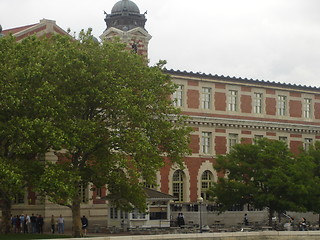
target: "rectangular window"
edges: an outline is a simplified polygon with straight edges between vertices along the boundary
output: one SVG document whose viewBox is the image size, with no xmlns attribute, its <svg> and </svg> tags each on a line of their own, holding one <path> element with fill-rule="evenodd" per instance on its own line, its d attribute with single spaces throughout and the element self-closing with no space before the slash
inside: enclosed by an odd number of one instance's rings
<svg viewBox="0 0 320 240">
<path fill-rule="evenodd" d="M 235 146 L 238 142 L 238 134 L 229 134 L 228 145 L 229 149 L 228 150 L 230 151 L 234 145 Z"/>
<path fill-rule="evenodd" d="M 205 109 L 210 109 L 211 107 L 211 88 L 205 87 L 203 87 L 202 90 L 202 108 Z"/>
<path fill-rule="evenodd" d="M 308 151 L 313 142 L 313 139 L 309 138 L 305 138 L 304 141 L 304 150 Z"/>
<path fill-rule="evenodd" d="M 287 107 L 286 96 L 279 95 L 278 98 L 278 115 L 283 116 L 287 115 L 286 114 Z"/>
<path fill-rule="evenodd" d="M 202 132 L 202 153 L 205 154 L 210 154 L 211 152 L 211 133 L 209 132 Z"/>
<path fill-rule="evenodd" d="M 128 212 L 126 212 L 122 210 L 120 210 L 120 218 L 123 219 L 127 219 L 128 217 Z"/>
<path fill-rule="evenodd" d="M 231 111 L 237 111 L 238 105 L 237 107 L 238 102 L 237 95 L 237 91 L 233 90 L 229 90 L 228 103 L 228 110 Z"/>
<path fill-rule="evenodd" d="M 183 105 L 183 85 L 178 85 L 177 89 L 176 90 L 173 94 L 173 105 L 176 107 L 182 107 Z"/>
<path fill-rule="evenodd" d="M 305 98 L 304 101 L 304 111 L 303 109 L 304 114 L 304 118 L 311 118 L 311 99 L 307 98 Z"/>
<path fill-rule="evenodd" d="M 265 136 L 261 135 L 254 135 L 254 139 L 253 143 L 254 143 L 258 140 L 263 138 Z"/>
<path fill-rule="evenodd" d="M 109 212 L 110 218 L 110 219 L 114 219 L 114 208 L 110 208 L 110 214 Z"/>
<path fill-rule="evenodd" d="M 134 209 L 132 212 L 132 219 L 145 219 L 146 218 L 146 214 L 144 213 L 139 212 L 139 210 L 138 209 Z"/>
<path fill-rule="evenodd" d="M 102 196 L 102 188 L 96 188 L 96 197 L 101 198 Z"/>
<path fill-rule="evenodd" d="M 288 142 L 288 138 L 284 136 L 279 136 L 279 141 L 281 141 L 287 144 Z"/>
<path fill-rule="evenodd" d="M 253 109 L 253 112 L 257 114 L 261 114 L 262 112 L 262 100 L 263 102 L 262 97 L 263 97 L 262 93 L 254 93 Z"/>
<path fill-rule="evenodd" d="M 24 202 L 25 194 L 24 193 L 20 193 L 18 194 L 14 197 L 13 204 L 24 204 L 25 200 Z"/>
<path fill-rule="evenodd" d="M 88 201 L 88 192 L 87 185 L 85 184 L 80 184 L 79 187 L 78 193 L 80 197 L 81 201 L 81 203 L 87 203 Z"/>
<path fill-rule="evenodd" d="M 157 206 L 159 207 L 153 207 L 149 208 L 149 216 L 150 220 L 160 220 L 167 219 L 167 207 Z"/>
</svg>

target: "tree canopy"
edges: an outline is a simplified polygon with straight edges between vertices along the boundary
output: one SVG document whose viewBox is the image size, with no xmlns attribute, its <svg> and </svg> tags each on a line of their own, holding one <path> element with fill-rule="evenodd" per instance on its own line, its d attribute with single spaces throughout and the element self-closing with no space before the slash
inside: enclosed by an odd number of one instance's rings
<svg viewBox="0 0 320 240">
<path fill-rule="evenodd" d="M 318 141 L 317 141 L 307 149 L 300 154 L 299 158 L 303 161 L 306 159 L 310 159 L 313 163 L 313 180 L 308 187 L 310 190 L 310 194 L 304 201 L 308 211 L 311 211 L 320 214 L 320 202 L 319 203 L 320 191 L 319 187 L 320 181 L 320 142 Z M 320 220 L 320 215 L 319 216 L 319 222 Z"/>
<path fill-rule="evenodd" d="M 313 180 L 313 176 L 312 172 L 315 166 L 314 162 L 309 158 L 294 157 L 285 143 L 281 141 L 264 139 L 258 140 L 253 144 L 236 144 L 229 154 L 217 156 L 217 162 L 213 167 L 218 171 L 225 172 L 226 176 L 215 183 L 211 191 L 214 200 L 220 207 L 221 211 L 224 211 L 234 204 L 249 204 L 258 209 L 268 208 L 269 212 L 269 222 L 271 225 L 271 218 L 275 212 L 281 213 L 287 211 L 307 211 L 304 201 L 309 195 L 311 190 L 309 187 Z"/>
<path fill-rule="evenodd" d="M 161 68 L 162 63 L 149 67 L 143 57 L 125 49 L 125 45 L 117 41 L 96 42 L 90 33 L 81 32 L 77 41 L 69 37 L 56 35 L 49 38 L 38 39 L 33 36 L 18 43 L 11 38 L 1 39 L 1 57 L 3 57 L 1 73 L 1 86 L 5 87 L 0 96 L 7 103 L 2 106 L 1 124 L 5 124 L 0 132 L 10 138 L 18 153 L 43 153 L 53 150 L 58 158 L 58 163 L 47 162 L 37 190 L 48 197 L 52 201 L 72 208 L 74 236 L 80 236 L 80 203 L 79 186 L 86 186 L 90 183 L 99 188 L 107 183 L 110 203 L 128 210 L 138 207 L 141 211 L 146 208 L 142 180 L 154 184 L 156 173 L 164 164 L 165 157 L 175 163 L 181 164 L 184 156 L 189 153 L 189 137 L 190 129 L 186 125 L 184 119 L 173 106 L 169 96 L 175 91 L 175 86 L 168 75 L 164 74 Z M 22 112 L 13 119 L 16 135 L 9 134 L 5 127 L 11 120 L 11 113 L 17 107 Z"/>
<path fill-rule="evenodd" d="M 49 94 L 52 86 L 46 81 L 42 80 L 47 78 L 44 68 L 45 58 L 43 48 L 35 38 L 29 38 L 19 44 L 12 36 L 0 38 L 0 158 L 3 172 L 6 168 L 9 174 L 1 172 L 1 190 L 0 198 L 2 213 L 4 219 L 10 219 L 11 202 L 19 192 L 25 191 L 27 187 L 31 187 L 40 179 L 36 179 L 41 175 L 41 166 L 39 163 L 45 153 L 52 147 L 61 144 L 56 144 L 59 140 L 57 132 L 60 130 L 53 126 L 52 117 L 59 112 L 55 107 L 54 95 Z M 13 185 L 6 185 L 6 184 L 18 179 Z M 10 223 L 4 221 L 5 225 Z M 9 228 L 6 225 L 4 229 Z M 6 186 L 10 186 L 9 190 Z"/>
</svg>

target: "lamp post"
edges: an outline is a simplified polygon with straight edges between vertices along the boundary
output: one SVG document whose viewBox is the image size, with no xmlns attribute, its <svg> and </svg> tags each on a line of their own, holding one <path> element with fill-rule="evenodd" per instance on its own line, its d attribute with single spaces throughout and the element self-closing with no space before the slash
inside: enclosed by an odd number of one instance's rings
<svg viewBox="0 0 320 240">
<path fill-rule="evenodd" d="M 200 233 L 202 233 L 202 208 L 203 198 L 201 197 L 200 196 L 197 200 L 199 204 L 199 212 L 200 216 L 198 217 L 200 217 L 199 221 L 200 229 Z"/>
</svg>

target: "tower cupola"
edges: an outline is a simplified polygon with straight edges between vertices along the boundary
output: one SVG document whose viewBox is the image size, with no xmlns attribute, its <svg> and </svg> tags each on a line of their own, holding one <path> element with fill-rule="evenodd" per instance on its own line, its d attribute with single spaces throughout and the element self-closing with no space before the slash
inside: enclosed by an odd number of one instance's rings
<svg viewBox="0 0 320 240">
<path fill-rule="evenodd" d="M 111 27 L 118 28 L 116 29 L 127 31 L 137 27 L 140 27 L 144 29 L 146 20 L 145 14 L 140 14 L 140 11 L 137 5 L 133 2 L 129 0 L 121 0 L 116 3 L 113 7 L 110 14 L 104 13 L 106 14 L 105 21 L 108 29 Z"/>
<path fill-rule="evenodd" d="M 120 0 L 112 7 L 110 15 L 105 12 L 106 16 L 104 20 L 105 20 L 107 27 L 106 29 L 100 37 L 102 40 L 106 40 L 111 39 L 115 37 L 119 37 L 123 42 L 127 44 L 128 49 L 132 50 L 138 54 L 143 56 L 148 57 L 148 46 L 151 36 L 145 28 L 146 18 L 146 12 L 142 15 L 137 5 L 133 1 L 127 0 Z"/>
</svg>

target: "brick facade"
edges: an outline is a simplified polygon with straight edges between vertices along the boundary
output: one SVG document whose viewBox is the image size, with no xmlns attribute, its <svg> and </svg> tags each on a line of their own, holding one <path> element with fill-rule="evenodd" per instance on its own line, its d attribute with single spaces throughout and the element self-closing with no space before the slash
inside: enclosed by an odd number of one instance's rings
<svg viewBox="0 0 320 240">
<path fill-rule="evenodd" d="M 192 133 L 190 146 L 192 150 L 192 155 L 185 158 L 185 165 L 187 170 L 184 171 L 187 188 L 184 189 L 186 197 L 183 202 L 195 202 L 201 193 L 201 177 L 204 171 L 210 171 L 216 180 L 221 173 L 215 172 L 212 165 L 204 165 L 209 163 L 214 164 L 214 160 L 217 155 L 227 153 L 229 148 L 229 138 L 235 138 L 238 143 L 251 144 L 256 137 L 265 137 L 277 140 L 282 139 L 286 139 L 289 147 L 294 154 L 298 154 L 304 146 L 304 139 L 311 139 L 315 141 L 320 138 L 320 106 L 319 89 L 299 86 L 293 91 L 290 85 L 269 83 L 249 80 L 244 84 L 229 77 L 219 77 L 199 75 L 192 73 L 182 73 L 171 70 L 166 72 L 172 75 L 173 81 L 180 85 L 183 85 L 186 105 L 182 107 L 182 112 L 190 118 L 190 125 L 196 130 Z M 212 89 L 210 97 L 212 101 L 209 109 L 202 109 L 201 89 L 208 86 Z M 202 132 L 209 133 L 210 141 L 210 151 L 204 153 L 202 149 L 203 141 L 202 137 Z M 229 89 L 236 92 L 235 104 L 237 105 L 234 111 L 229 107 L 230 102 Z M 172 184 L 172 175 L 174 171 L 170 171 L 167 179 L 162 176 L 160 184 Z M 310 117 L 304 116 L 305 106 L 305 98 L 310 99 Z M 258 104 L 256 98 L 256 93 L 261 93 L 261 112 L 253 108 Z M 172 194 L 172 187 L 168 186 L 169 194 Z M 279 108 L 284 108 L 282 113 Z M 160 190 L 165 190 L 162 186 Z"/>
</svg>

